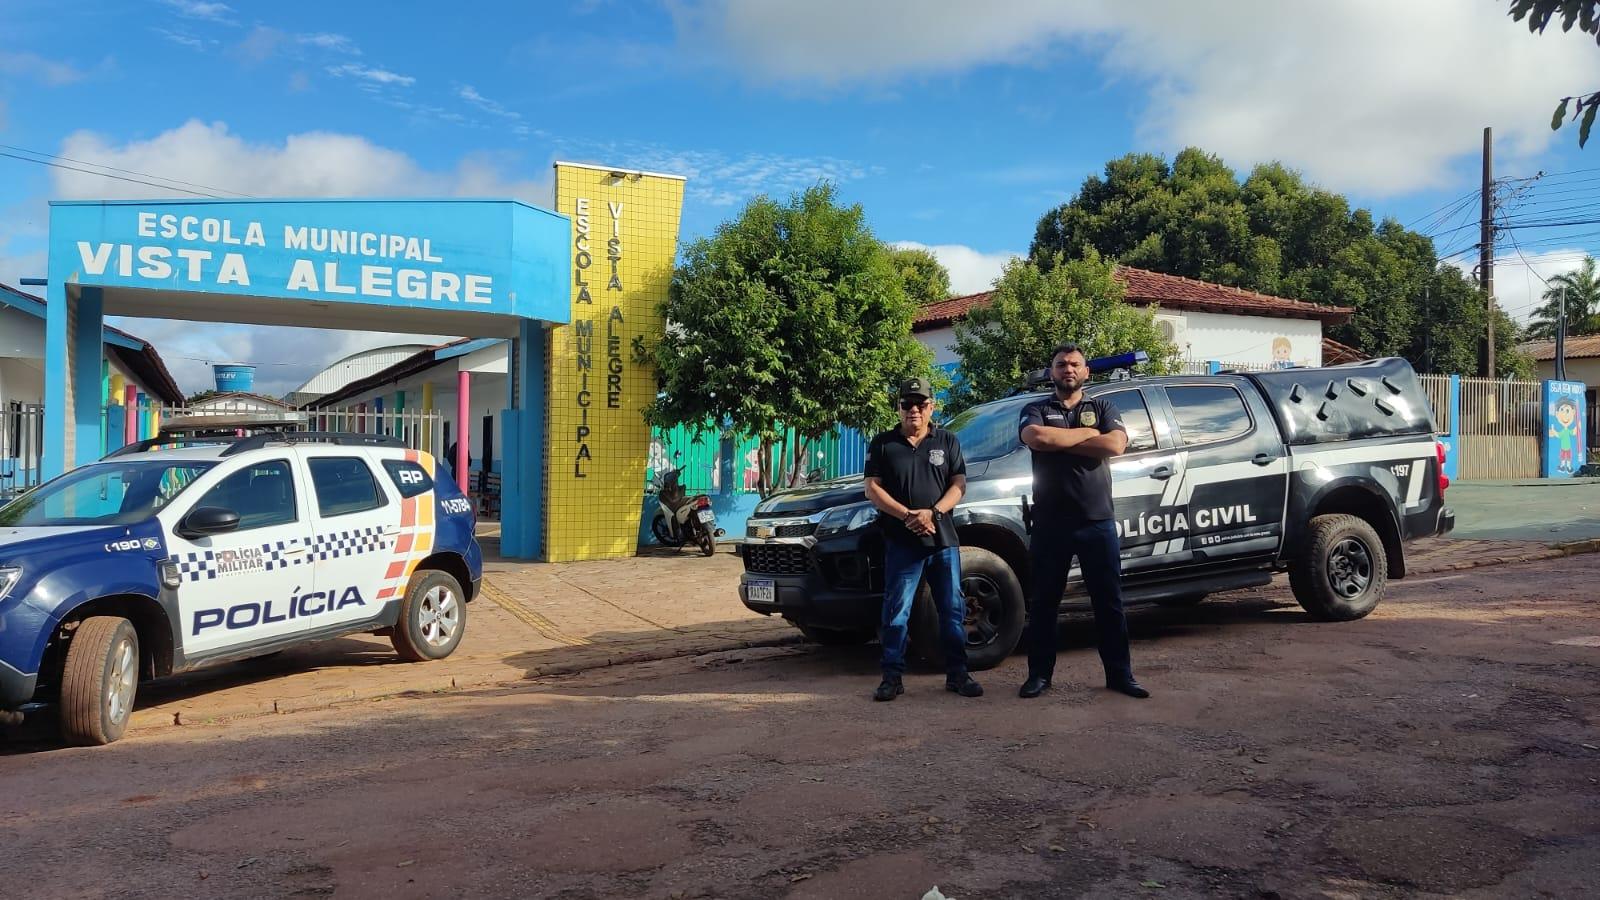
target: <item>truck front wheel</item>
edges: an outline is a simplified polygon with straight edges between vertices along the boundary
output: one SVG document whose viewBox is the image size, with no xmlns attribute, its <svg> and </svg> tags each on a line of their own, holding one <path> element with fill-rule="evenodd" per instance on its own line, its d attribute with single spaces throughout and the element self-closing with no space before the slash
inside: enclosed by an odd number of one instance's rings
<svg viewBox="0 0 1600 900">
<path fill-rule="evenodd" d="M 966 609 L 967 665 L 970 670 L 984 670 L 997 666 L 1013 652 L 1019 643 L 1026 622 L 1026 602 L 1018 577 L 1004 559 L 994 552 L 978 547 L 962 546 L 960 550 L 961 570 L 960 586 Z M 937 615 L 930 591 L 925 582 L 919 588 L 912 616 L 910 637 L 913 652 L 928 666 L 943 667 L 943 653 L 938 631 Z"/>
<path fill-rule="evenodd" d="M 1290 565 L 1290 583 L 1295 598 L 1310 615 L 1324 621 L 1346 621 L 1362 618 L 1371 612 L 1383 596 L 1387 579 L 1387 559 L 1381 539 L 1371 525 L 1361 518 L 1346 514 L 1319 515 L 1311 520 L 1305 540 Z"/>
</svg>

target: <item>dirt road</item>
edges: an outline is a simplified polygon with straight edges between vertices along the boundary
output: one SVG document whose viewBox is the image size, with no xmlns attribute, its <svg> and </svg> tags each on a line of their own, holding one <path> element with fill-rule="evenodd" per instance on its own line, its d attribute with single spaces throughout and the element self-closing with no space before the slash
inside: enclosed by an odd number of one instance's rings
<svg viewBox="0 0 1600 900">
<path fill-rule="evenodd" d="M 1133 627 L 1138 674 L 1157 696 L 1141 703 L 1097 689 L 1089 628 L 1071 626 L 1053 692 L 1034 702 L 1016 699 L 1023 659 L 982 675 L 990 695 L 974 701 L 943 692 L 939 675 L 915 675 L 898 702 L 873 704 L 874 653 L 775 647 L 612 668 L 505 689 L 412 698 L 212 725 L 140 730 L 110 748 L 66 750 L 11 743 L 0 761 L 0 889 L 6 897 L 480 896 L 917 897 L 936 883 L 950 897 L 1155 896 L 1586 896 L 1600 883 L 1600 614 L 1591 586 L 1600 580 L 1600 555 L 1406 580 L 1368 620 L 1340 625 L 1309 623 L 1280 591 L 1137 615 Z"/>
</svg>

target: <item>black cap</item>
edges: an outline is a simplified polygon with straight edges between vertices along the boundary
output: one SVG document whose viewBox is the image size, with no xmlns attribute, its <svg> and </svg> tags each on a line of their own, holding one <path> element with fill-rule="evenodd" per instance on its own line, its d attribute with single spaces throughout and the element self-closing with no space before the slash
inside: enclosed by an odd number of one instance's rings
<svg viewBox="0 0 1600 900">
<path fill-rule="evenodd" d="M 930 384 L 926 378 L 915 377 L 904 380 L 900 385 L 899 397 L 914 397 L 931 398 L 933 394 Z"/>
</svg>

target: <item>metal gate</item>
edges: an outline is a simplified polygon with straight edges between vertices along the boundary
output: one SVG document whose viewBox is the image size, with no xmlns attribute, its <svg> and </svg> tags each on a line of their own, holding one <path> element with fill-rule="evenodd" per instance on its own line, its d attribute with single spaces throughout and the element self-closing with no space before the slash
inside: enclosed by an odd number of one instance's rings
<svg viewBox="0 0 1600 900">
<path fill-rule="evenodd" d="M 40 483 L 40 464 L 43 448 L 43 407 L 37 404 L 10 401 L 0 403 L 0 503 Z"/>
<path fill-rule="evenodd" d="M 1465 479 L 1510 479 L 1537 478 L 1540 473 L 1539 437 L 1541 424 L 1540 383 L 1536 381 L 1517 381 L 1463 376 L 1460 380 L 1460 478 Z"/>
</svg>

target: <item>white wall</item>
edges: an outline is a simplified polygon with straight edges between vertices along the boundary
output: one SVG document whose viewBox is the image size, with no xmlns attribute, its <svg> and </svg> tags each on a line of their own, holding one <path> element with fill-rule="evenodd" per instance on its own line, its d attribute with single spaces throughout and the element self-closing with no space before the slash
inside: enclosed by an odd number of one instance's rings
<svg viewBox="0 0 1600 900">
<path fill-rule="evenodd" d="M 9 307 L 0 306 L 0 400 L 39 403 L 43 402 L 42 360 L 44 353 L 44 321 L 36 317 Z M 112 373 L 119 374 L 148 396 L 154 397 L 147 384 L 135 378 L 114 358 L 105 354 Z M 112 398 L 112 402 L 120 403 L 120 398 Z"/>
<path fill-rule="evenodd" d="M 1273 347 L 1276 338 L 1286 338 L 1289 343 L 1289 360 L 1298 366 L 1318 366 L 1322 364 L 1321 323 L 1316 320 L 1196 312 L 1177 310 L 1161 310 L 1160 315 L 1183 318 L 1183 338 L 1179 343 L 1180 356 L 1187 359 L 1268 365 L 1274 362 Z M 953 349 L 954 337 L 953 328 L 943 327 L 917 333 L 918 340 L 934 351 L 936 364 L 960 362 Z"/>
<path fill-rule="evenodd" d="M 1590 388 L 1600 387 L 1600 358 L 1570 359 L 1566 363 L 1566 374 L 1568 380 L 1584 382 Z M 1554 365 L 1553 361 L 1536 361 L 1536 372 L 1538 380 L 1550 380 L 1554 378 Z"/>
</svg>

